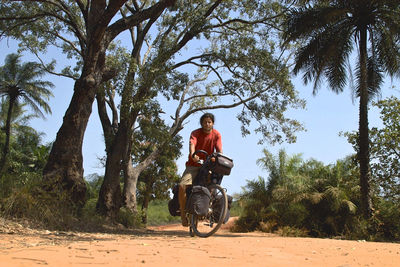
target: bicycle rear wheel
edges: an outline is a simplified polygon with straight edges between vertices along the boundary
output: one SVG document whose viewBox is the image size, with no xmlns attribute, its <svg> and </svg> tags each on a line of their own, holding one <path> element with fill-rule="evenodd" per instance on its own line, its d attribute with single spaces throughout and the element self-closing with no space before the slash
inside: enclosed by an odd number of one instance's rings
<svg viewBox="0 0 400 267">
<path fill-rule="evenodd" d="M 228 202 L 226 193 L 224 189 L 220 185 L 216 184 L 211 184 L 208 188 L 211 194 L 211 198 L 208 215 L 204 216 L 198 216 L 194 214 L 190 214 L 190 219 L 191 227 L 195 235 L 202 237 L 208 237 L 215 233 L 219 229 L 223 223 L 227 213 L 228 207 Z"/>
</svg>

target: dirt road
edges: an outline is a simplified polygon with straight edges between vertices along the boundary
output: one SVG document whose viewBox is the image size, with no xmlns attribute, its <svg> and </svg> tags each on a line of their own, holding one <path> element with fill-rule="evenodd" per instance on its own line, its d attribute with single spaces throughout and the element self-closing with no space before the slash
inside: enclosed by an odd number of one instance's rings
<svg viewBox="0 0 400 267">
<path fill-rule="evenodd" d="M 242 266 L 333 266 L 337 267 L 364 266 L 400 266 L 400 244 L 305 238 L 285 238 L 263 233 L 231 233 L 225 228 L 218 231 L 214 236 L 207 238 L 193 238 L 189 236 L 187 229 L 178 225 L 169 225 L 127 234 L 107 234 L 65 233 L 45 231 L 27 231 L 30 233 L 0 233 L 0 266 L 31 266 L 42 265 L 62 267 L 67 266 L 158 266 L 166 267 L 174 266 L 220 266 L 225 267 Z"/>
</svg>

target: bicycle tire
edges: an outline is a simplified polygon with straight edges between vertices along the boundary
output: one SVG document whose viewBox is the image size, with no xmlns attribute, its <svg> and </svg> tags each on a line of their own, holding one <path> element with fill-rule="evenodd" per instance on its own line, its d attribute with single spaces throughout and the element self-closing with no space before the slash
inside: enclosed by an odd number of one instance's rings
<svg viewBox="0 0 400 267">
<path fill-rule="evenodd" d="M 213 184 L 207 187 L 209 188 L 211 194 L 211 198 L 209 211 L 207 215 L 202 217 L 191 213 L 190 218 L 191 228 L 194 234 L 200 237 L 208 237 L 214 234 L 221 226 L 224 222 L 227 213 L 228 207 L 228 202 L 227 195 L 224 188 L 217 184 Z"/>
</svg>

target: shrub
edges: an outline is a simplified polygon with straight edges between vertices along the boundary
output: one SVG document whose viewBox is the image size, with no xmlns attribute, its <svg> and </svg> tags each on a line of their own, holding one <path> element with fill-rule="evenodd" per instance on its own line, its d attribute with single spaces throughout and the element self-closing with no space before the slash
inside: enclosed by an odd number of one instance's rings
<svg viewBox="0 0 400 267">
<path fill-rule="evenodd" d="M 66 205 L 66 195 L 58 195 L 55 197 L 52 193 L 41 190 L 36 187 L 34 189 L 29 186 L 26 186 L 12 192 L 9 197 L 3 199 L 2 212 L 6 217 L 23 218 L 29 220 L 51 229 L 66 229 L 77 223 L 76 214 L 76 209 L 74 209 L 72 205 Z"/>
<path fill-rule="evenodd" d="M 167 223 L 179 223 L 181 220 L 179 216 L 172 216 L 169 214 L 168 205 L 168 201 L 166 200 L 156 200 L 150 202 L 149 207 L 147 211 L 147 224 L 150 225 L 161 225 Z"/>
<path fill-rule="evenodd" d="M 308 235 L 308 230 L 304 229 L 300 229 L 295 227 L 285 226 L 279 228 L 277 228 L 279 229 L 275 232 L 281 236 L 290 237 L 307 237 Z"/>
</svg>

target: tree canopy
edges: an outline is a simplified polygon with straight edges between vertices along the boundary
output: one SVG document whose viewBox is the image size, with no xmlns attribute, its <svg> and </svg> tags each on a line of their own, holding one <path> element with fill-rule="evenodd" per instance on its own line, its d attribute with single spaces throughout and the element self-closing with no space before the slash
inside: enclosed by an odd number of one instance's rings
<svg viewBox="0 0 400 267">
<path fill-rule="evenodd" d="M 53 94 L 50 90 L 54 85 L 50 81 L 39 80 L 45 73 L 38 63 L 32 62 L 21 63 L 20 59 L 21 55 L 15 54 L 11 54 L 6 57 L 4 65 L 0 67 L 0 95 L 4 100 L 8 102 L 8 110 L 4 128 L 5 132 L 5 141 L 3 147 L 0 163 L 0 175 L 4 175 L 3 174 L 9 150 L 13 111 L 21 104 L 25 104 L 29 106 L 36 115 L 44 117 L 43 112 L 40 110 L 43 109 L 45 113 L 51 113 L 51 109 L 47 102 Z"/>
</svg>

